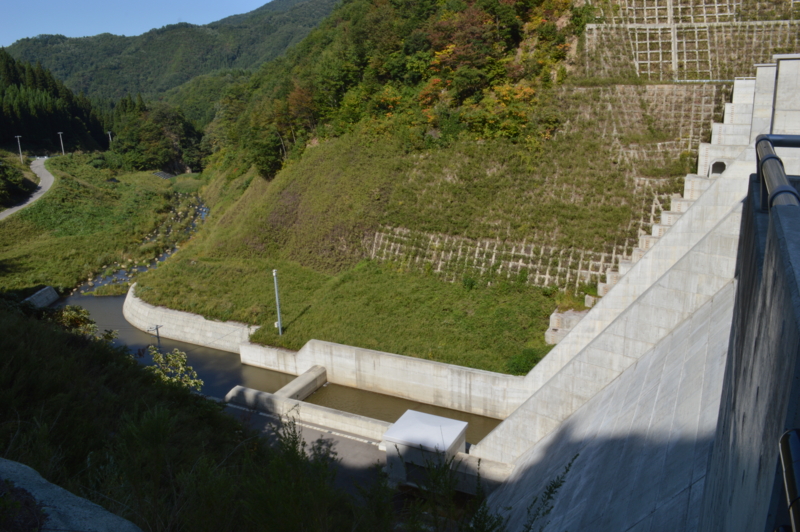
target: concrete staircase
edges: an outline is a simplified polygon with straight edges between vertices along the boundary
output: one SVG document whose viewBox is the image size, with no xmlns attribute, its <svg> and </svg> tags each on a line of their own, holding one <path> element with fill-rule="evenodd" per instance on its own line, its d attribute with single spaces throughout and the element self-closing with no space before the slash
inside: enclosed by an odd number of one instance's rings
<svg viewBox="0 0 800 532">
<path fill-rule="evenodd" d="M 712 143 L 702 145 L 698 174 L 687 176 L 683 197 L 675 199 L 652 235 L 643 235 L 630 263 L 623 263 L 620 271 L 608 273 L 607 292 L 588 313 L 524 379 L 531 396 L 487 437 L 470 451 L 471 455 L 502 462 L 513 462 L 566 421 L 579 409 L 658 344 L 676 327 L 691 316 L 733 279 L 736 257 L 742 198 L 746 195 L 747 183 L 755 168 L 755 151 L 749 140 L 769 131 L 772 112 L 772 97 L 777 73 L 778 84 L 785 83 L 787 92 L 797 92 L 797 73 L 800 69 L 800 55 L 793 60 L 782 61 L 780 73 L 774 65 L 758 65 L 756 78 L 735 80 L 733 102 L 725 109 L 731 113 L 724 124 L 715 125 Z M 708 175 L 715 163 L 726 164 L 720 175 Z M 749 105 L 753 109 L 749 124 L 745 113 Z M 796 104 L 788 98 L 784 98 L 786 108 Z M 800 101 L 795 107 L 800 113 Z"/>
<path fill-rule="evenodd" d="M 669 211 L 662 211 L 659 223 L 653 224 L 649 235 L 644 234 L 639 237 L 639 245 L 632 250 L 631 258 L 620 260 L 617 269 L 609 268 L 606 272 L 606 283 L 598 283 L 598 296 L 606 295 L 619 279 L 630 271 L 634 264 L 643 258 L 647 251 L 656 244 L 691 206 L 747 147 L 751 141 L 752 121 L 757 78 L 741 78 L 734 81 L 733 102 L 725 105 L 724 123 L 713 123 L 711 143 L 702 143 L 699 150 L 697 174 L 689 174 L 685 177 L 683 196 L 672 197 Z M 769 69 L 774 73 L 774 66 L 764 66 Z M 762 84 L 767 81 L 767 77 L 763 77 Z"/>
</svg>

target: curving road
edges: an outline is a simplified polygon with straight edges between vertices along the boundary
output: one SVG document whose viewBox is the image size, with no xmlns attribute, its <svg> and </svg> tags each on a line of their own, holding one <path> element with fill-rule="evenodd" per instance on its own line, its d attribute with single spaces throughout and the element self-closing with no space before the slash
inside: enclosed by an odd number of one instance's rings
<svg viewBox="0 0 800 532">
<path fill-rule="evenodd" d="M 40 181 L 39 186 L 25 202 L 19 205 L 12 207 L 0 212 L 0 220 L 1 220 L 24 208 L 40 198 L 50 189 L 54 182 L 54 177 L 44 166 L 45 159 L 35 159 L 31 165 L 31 170 L 39 177 Z"/>
</svg>

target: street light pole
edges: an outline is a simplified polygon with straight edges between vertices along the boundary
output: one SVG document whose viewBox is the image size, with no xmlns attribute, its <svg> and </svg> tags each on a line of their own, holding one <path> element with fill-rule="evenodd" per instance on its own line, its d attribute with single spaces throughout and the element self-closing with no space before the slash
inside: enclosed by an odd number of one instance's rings
<svg viewBox="0 0 800 532">
<path fill-rule="evenodd" d="M 16 140 L 17 138 L 19 153 L 21 164 L 23 164 L 24 166 L 23 156 L 22 156 L 20 140 L 21 136 L 15 136 Z"/>
<path fill-rule="evenodd" d="M 278 322 L 277 320 L 276 324 L 277 329 L 278 327 L 279 336 L 282 336 L 282 325 L 280 308 L 280 304 L 278 286 L 277 270 L 274 268 L 273 272 L 275 291 L 276 302 Z"/>
<path fill-rule="evenodd" d="M 58 132 L 58 136 L 59 134 L 62 150 L 62 155 L 65 155 L 65 152 L 63 142 L 63 132 Z"/>
</svg>

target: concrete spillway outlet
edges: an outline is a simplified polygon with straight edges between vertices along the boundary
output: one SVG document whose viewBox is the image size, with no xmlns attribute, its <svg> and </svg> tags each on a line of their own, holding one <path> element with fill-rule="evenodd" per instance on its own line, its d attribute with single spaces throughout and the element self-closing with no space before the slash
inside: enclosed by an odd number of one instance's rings
<svg viewBox="0 0 800 532">
<path fill-rule="evenodd" d="M 398 483 L 414 482 L 417 468 L 411 466 L 425 468 L 453 461 L 457 453 L 465 453 L 467 422 L 460 421 L 415 411 L 409 409 L 384 434 L 382 443 L 387 453 L 387 470 L 390 481 Z"/>
<path fill-rule="evenodd" d="M 327 382 L 326 368 L 318 365 L 315 365 L 301 375 L 296 378 L 275 393 L 275 396 L 288 398 L 302 401 L 312 394 Z"/>
</svg>

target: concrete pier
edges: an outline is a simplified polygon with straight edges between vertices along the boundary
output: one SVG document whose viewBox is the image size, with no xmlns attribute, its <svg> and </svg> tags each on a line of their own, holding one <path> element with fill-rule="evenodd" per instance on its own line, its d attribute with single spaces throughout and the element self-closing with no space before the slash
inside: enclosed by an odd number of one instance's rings
<svg viewBox="0 0 800 532">
<path fill-rule="evenodd" d="M 273 394 L 277 397 L 282 397 L 302 401 L 312 394 L 327 382 L 326 369 L 321 366 L 314 366 Z"/>
</svg>

